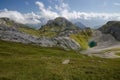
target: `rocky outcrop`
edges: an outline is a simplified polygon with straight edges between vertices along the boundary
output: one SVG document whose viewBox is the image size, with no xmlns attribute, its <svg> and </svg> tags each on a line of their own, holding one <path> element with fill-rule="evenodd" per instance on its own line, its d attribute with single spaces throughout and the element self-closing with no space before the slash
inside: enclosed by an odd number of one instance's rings
<svg viewBox="0 0 120 80">
<path fill-rule="evenodd" d="M 109 34 L 113 35 L 116 39 L 120 41 L 120 21 L 110 21 L 108 22 L 100 28 L 99 29 L 102 33 Z"/>
<path fill-rule="evenodd" d="M 0 39 L 9 41 L 20 42 L 25 43 L 29 43 L 33 42 L 35 37 L 32 36 L 28 34 L 23 33 L 19 31 L 15 28 L 12 28 L 5 25 L 0 25 Z"/>
<path fill-rule="evenodd" d="M 80 46 L 77 42 L 72 39 L 68 37 L 56 37 L 58 38 L 54 38 L 54 40 L 56 44 L 56 46 L 60 47 L 58 46 L 62 47 L 67 50 L 68 49 L 76 50 L 80 50 Z"/>
<path fill-rule="evenodd" d="M 68 37 L 56 37 L 52 38 L 42 37 L 40 38 L 32 36 L 28 34 L 26 34 L 22 32 L 21 32 L 15 28 L 9 27 L 5 25 L 1 24 L 0 25 L 0 39 L 2 40 L 11 41 L 24 43 L 29 44 L 37 45 L 47 47 L 58 47 L 63 48 L 67 50 L 71 50 L 69 49 L 75 50 L 79 50 L 80 49 L 80 45 L 76 42 Z"/>
</svg>

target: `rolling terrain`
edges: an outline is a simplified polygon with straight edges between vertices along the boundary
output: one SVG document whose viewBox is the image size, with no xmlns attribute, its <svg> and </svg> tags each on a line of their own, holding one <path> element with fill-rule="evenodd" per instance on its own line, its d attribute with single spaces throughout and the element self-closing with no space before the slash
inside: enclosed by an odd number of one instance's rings
<svg viewBox="0 0 120 80">
<path fill-rule="evenodd" d="M 66 19 L 64 18 L 59 17 L 55 19 L 48 21 L 48 23 L 37 30 L 29 27 L 22 24 L 17 23 L 7 18 L 1 18 L 0 21 L 0 80 L 119 80 L 120 78 L 120 48 L 119 35 L 117 35 L 119 31 L 119 22 L 109 22 L 97 30 L 92 30 L 89 28 L 81 29 Z M 89 45 L 92 41 L 96 43 L 96 45 L 92 47 Z M 117 26 L 113 29 L 114 27 L 112 26 Z"/>
</svg>

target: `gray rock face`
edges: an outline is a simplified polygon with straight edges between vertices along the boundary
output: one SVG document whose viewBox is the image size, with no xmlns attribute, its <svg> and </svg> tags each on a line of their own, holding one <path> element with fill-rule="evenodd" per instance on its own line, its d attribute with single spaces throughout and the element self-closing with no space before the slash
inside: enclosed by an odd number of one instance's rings
<svg viewBox="0 0 120 80">
<path fill-rule="evenodd" d="M 59 32 L 67 30 L 76 30 L 81 29 L 68 20 L 62 17 L 57 17 L 57 18 L 53 20 L 49 20 L 46 25 L 44 25 L 39 29 L 44 32 L 45 31 L 50 31 L 59 33 Z"/>
<path fill-rule="evenodd" d="M 0 39 L 8 41 L 12 41 L 26 43 L 30 43 L 34 41 L 34 37 L 31 36 L 27 34 L 25 34 L 13 28 L 5 26 L 6 25 L 0 25 Z"/>
<path fill-rule="evenodd" d="M 99 29 L 101 31 L 106 34 L 106 33 L 109 34 L 113 35 L 116 39 L 120 41 L 120 21 L 108 21 L 110 22 L 106 22 L 108 23 L 106 24 Z"/>
<path fill-rule="evenodd" d="M 80 49 L 80 45 L 76 42 L 70 38 L 68 37 L 62 37 L 48 38 L 44 37 L 40 38 L 32 36 L 28 34 L 23 33 L 19 31 L 16 29 L 9 27 L 8 27 L 4 25 L 0 25 L 0 39 L 2 40 L 11 41 L 24 43 L 29 44 L 30 43 L 31 44 L 47 47 L 58 47 L 63 48 L 67 50 L 71 49 L 75 50 L 79 50 Z"/>
<path fill-rule="evenodd" d="M 54 38 L 55 43 L 56 41 L 56 46 L 59 46 L 64 48 L 65 49 L 79 50 L 80 49 L 80 45 L 72 39 L 68 37 L 56 37 L 58 38 Z"/>
</svg>

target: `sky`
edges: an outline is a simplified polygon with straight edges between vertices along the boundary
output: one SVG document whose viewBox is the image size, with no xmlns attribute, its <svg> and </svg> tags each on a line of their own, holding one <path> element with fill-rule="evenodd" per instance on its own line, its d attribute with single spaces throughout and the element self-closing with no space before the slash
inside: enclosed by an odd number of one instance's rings
<svg viewBox="0 0 120 80">
<path fill-rule="evenodd" d="M 0 0 L 0 17 L 7 17 L 11 19 L 16 21 L 17 22 L 25 24 L 33 24 L 33 25 L 46 23 L 48 20 L 53 19 L 57 17 L 64 17 L 71 21 L 75 22 L 79 21 L 86 25 L 87 26 L 92 27 L 105 24 L 107 21 L 114 20 L 120 20 L 120 0 Z"/>
</svg>

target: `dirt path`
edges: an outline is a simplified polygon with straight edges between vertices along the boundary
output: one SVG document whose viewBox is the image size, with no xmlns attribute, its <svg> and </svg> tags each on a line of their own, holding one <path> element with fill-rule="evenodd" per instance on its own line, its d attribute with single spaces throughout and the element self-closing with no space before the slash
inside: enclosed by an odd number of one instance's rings
<svg viewBox="0 0 120 80">
<path fill-rule="evenodd" d="M 120 52 L 120 50 L 118 51 L 106 51 L 114 48 L 120 48 L 120 44 L 119 46 L 116 46 L 102 49 L 97 49 L 93 48 L 86 50 L 80 52 L 80 53 L 89 55 L 90 56 L 95 56 L 103 58 L 120 58 L 120 56 L 116 55 L 116 53 Z"/>
</svg>

